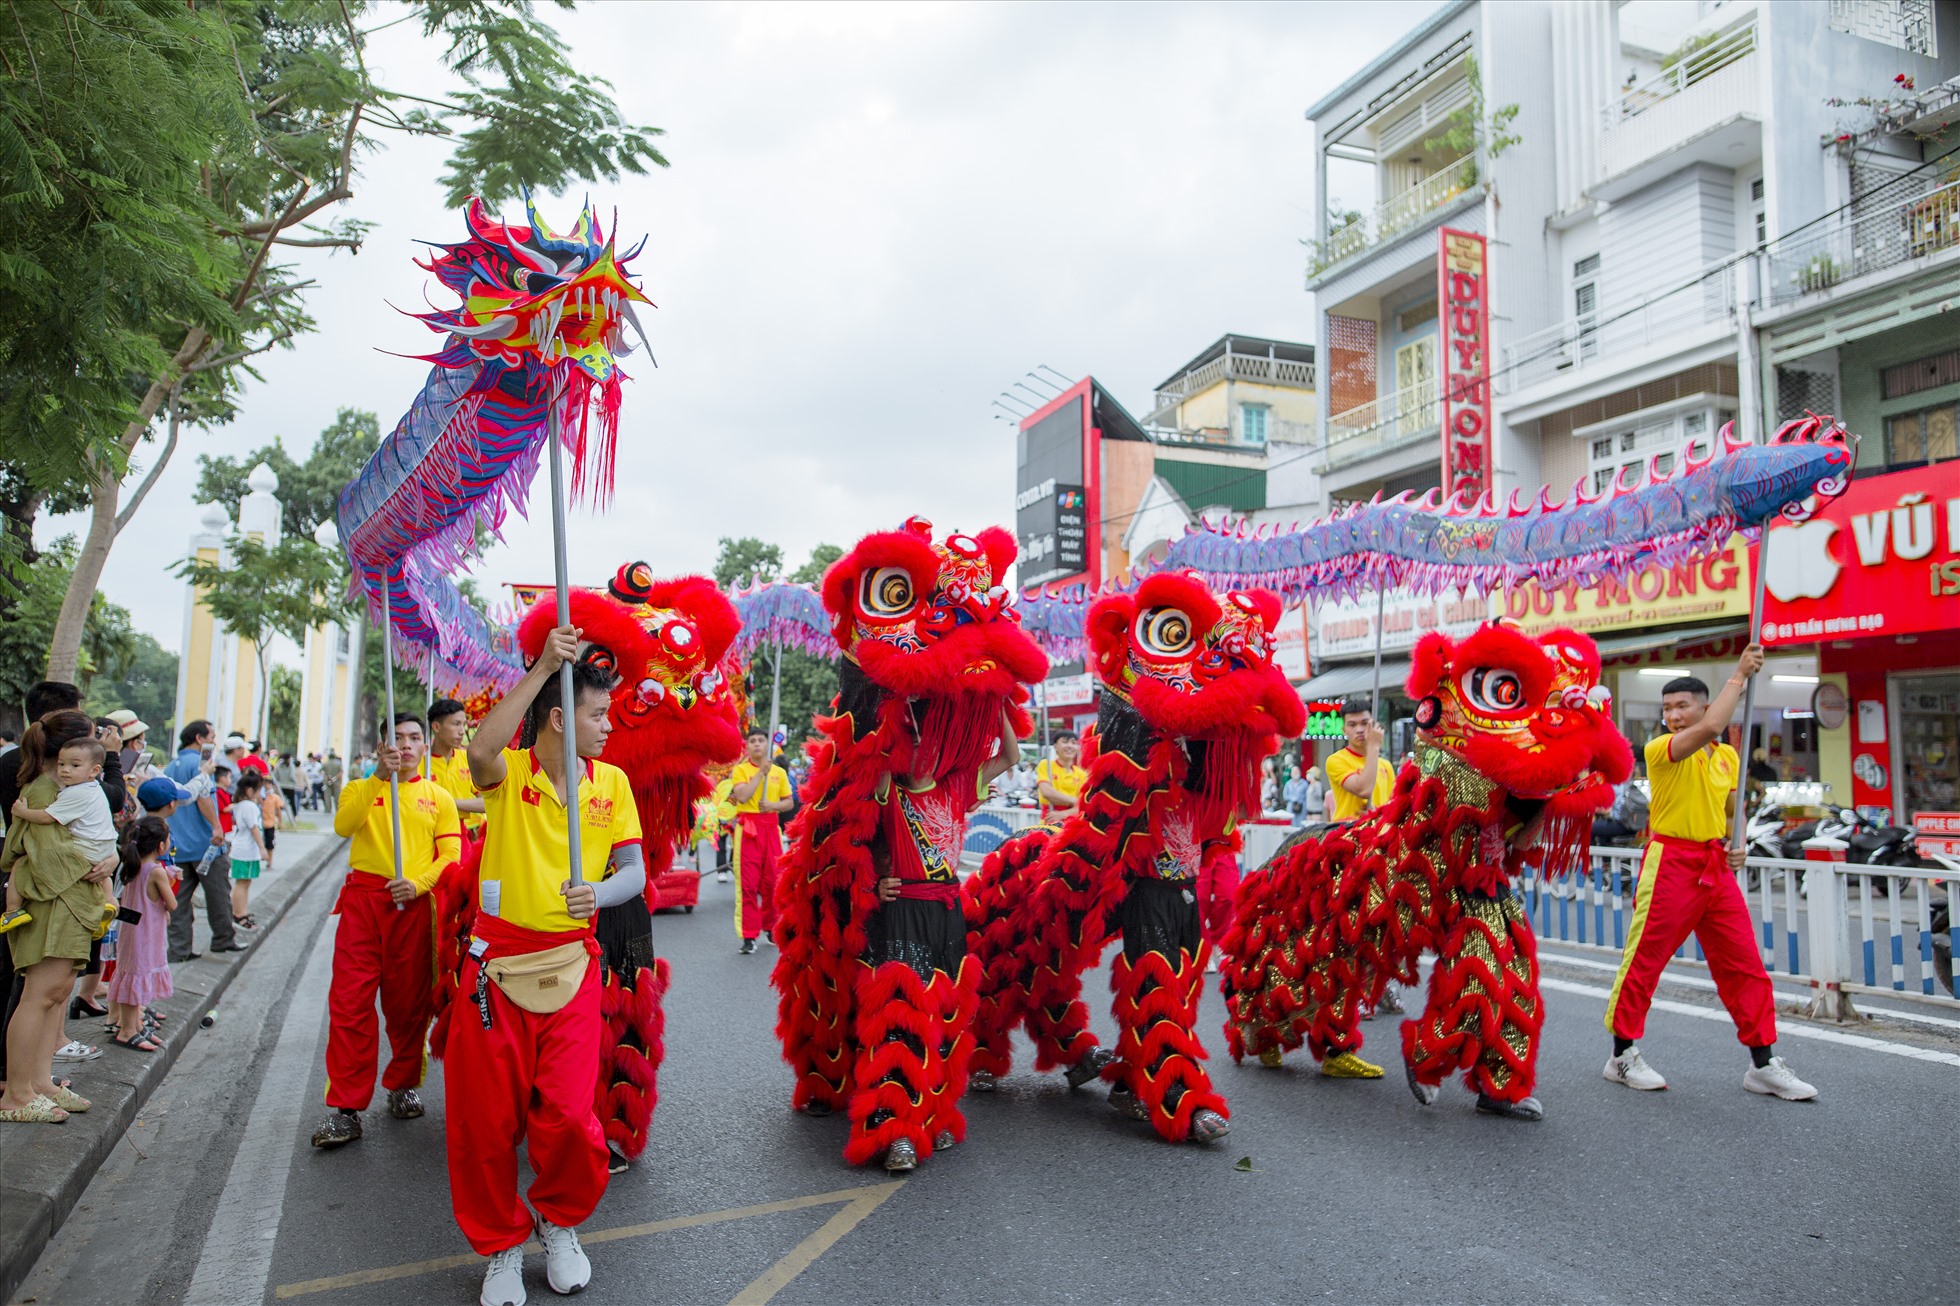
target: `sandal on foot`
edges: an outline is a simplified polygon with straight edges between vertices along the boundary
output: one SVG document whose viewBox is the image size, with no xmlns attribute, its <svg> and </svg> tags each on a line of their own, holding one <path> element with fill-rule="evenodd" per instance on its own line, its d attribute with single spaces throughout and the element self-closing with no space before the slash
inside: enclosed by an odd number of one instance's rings
<svg viewBox="0 0 1960 1306">
<path fill-rule="evenodd" d="M 51 1097 L 52 1103 L 70 1115 L 88 1111 L 92 1104 L 89 1100 L 76 1093 L 70 1088 L 57 1086 L 56 1091 Z"/>
<path fill-rule="evenodd" d="M 64 1123 L 70 1114 L 45 1095 L 37 1095 L 26 1108 L 0 1108 L 0 1123 L 36 1123 L 57 1124 Z"/>
<path fill-rule="evenodd" d="M 119 1033 L 112 1036 L 109 1041 L 116 1046 L 146 1053 L 152 1053 L 161 1050 L 153 1041 L 147 1029 L 128 1039 L 123 1038 Z"/>
</svg>

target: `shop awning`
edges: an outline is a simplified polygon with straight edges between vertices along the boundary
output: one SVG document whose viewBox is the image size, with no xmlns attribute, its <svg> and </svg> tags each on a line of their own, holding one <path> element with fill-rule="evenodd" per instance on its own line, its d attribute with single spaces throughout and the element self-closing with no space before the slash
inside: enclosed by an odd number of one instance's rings
<svg viewBox="0 0 1960 1306">
<path fill-rule="evenodd" d="M 1340 698 L 1355 694 L 1369 694 L 1374 684 L 1373 661 L 1365 661 L 1335 664 L 1299 685 L 1299 692 L 1303 700 Z M 1399 694 L 1410 670 L 1410 661 L 1404 658 L 1386 659 L 1382 662 L 1381 683 L 1385 691 Z"/>
<path fill-rule="evenodd" d="M 1690 644 L 1695 644 L 1749 633 L 1748 621 L 1731 621 L 1698 626 L 1656 628 L 1595 639 L 1602 659 L 1618 655 L 1638 653 Z"/>
</svg>

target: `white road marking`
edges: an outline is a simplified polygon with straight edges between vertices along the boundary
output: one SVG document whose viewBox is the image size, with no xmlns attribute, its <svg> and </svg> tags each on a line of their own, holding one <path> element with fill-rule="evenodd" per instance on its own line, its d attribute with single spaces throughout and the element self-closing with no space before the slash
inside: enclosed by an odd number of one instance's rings
<svg viewBox="0 0 1960 1306">
<path fill-rule="evenodd" d="M 183 1306 L 226 1306 L 264 1300 L 288 1182 L 311 1075 L 321 1056 L 336 917 L 328 917 L 329 927 L 320 933 L 293 998 L 224 1188 Z"/>
<path fill-rule="evenodd" d="M 1893 1006 L 1875 1007 L 1865 1001 L 1884 1002 L 1884 996 L 1860 993 L 1855 996 L 1865 1014 L 1960 1031 L 1960 1021 Z M 1618 963 L 1582 957 L 1549 948 L 1541 942 L 1540 954 L 1543 959 L 1560 964 L 1616 974 L 1619 968 Z M 1716 987 L 1713 981 L 1700 975 L 1668 969 L 1663 976 L 1664 982 L 1675 983 L 1715 992 Z M 1774 984 L 1797 992 L 1782 992 L 1781 997 L 1807 999 L 1811 991 L 1808 982 L 1773 973 L 1769 976 Z"/>
<path fill-rule="evenodd" d="M 1778 1037 L 1789 1036 L 1827 1042 L 1919 1060 L 1960 1067 L 1960 1055 L 1800 1024 L 1784 1022 L 1778 1025 Z M 1651 1003 L 1652 1009 L 1726 1024 L 1731 1022 L 1726 1011 L 1659 999 Z M 1607 1000 L 1611 997 L 1608 989 L 1550 978 L 1541 978 L 1540 983 L 1542 989 Z"/>
</svg>

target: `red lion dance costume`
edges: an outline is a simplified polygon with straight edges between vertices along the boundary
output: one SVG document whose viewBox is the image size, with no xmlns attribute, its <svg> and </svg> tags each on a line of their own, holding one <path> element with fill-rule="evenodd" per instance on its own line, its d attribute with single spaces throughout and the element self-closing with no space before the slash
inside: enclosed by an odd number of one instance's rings
<svg viewBox="0 0 1960 1306">
<path fill-rule="evenodd" d="M 655 582 L 646 563 L 622 566 L 605 594 L 577 589 L 570 594 L 571 623 L 581 631 L 581 657 L 616 676 L 604 760 L 626 772 L 637 801 L 647 881 L 643 897 L 599 911 L 595 932 L 601 951 L 605 1063 L 597 1091 L 597 1111 L 616 1166 L 642 1154 L 658 1099 L 657 1074 L 664 1055 L 663 999 L 669 983 L 669 963 L 654 956 L 650 926 L 657 878 L 671 868 L 678 844 L 692 829 L 696 801 L 711 792 L 703 768 L 732 761 L 742 752 L 741 707 L 731 684 L 737 673 L 728 651 L 740 627 L 735 611 L 712 580 L 698 576 Z M 474 915 L 475 856 L 455 875 L 444 879 L 445 975 L 453 986 Z M 518 639 L 527 660 L 535 659 L 557 619 L 554 599 L 534 604 L 519 626 Z M 440 1056 L 443 1028 L 432 1042 Z"/>
<path fill-rule="evenodd" d="M 988 1086 L 1011 1066 L 1011 1029 L 1024 1023 L 1036 1046 L 1038 1071 L 1066 1065 L 1071 1088 L 1100 1073 L 1112 1083 L 1111 1105 L 1150 1124 L 1168 1141 L 1208 1141 L 1227 1132 L 1227 1106 L 1201 1066 L 1206 1054 L 1195 1030 L 1206 956 L 1191 891 L 1204 858 L 1237 848 L 1236 819 L 1257 810 L 1261 760 L 1305 727 L 1304 705 L 1271 660 L 1271 637 L 1282 611 L 1278 600 L 1266 592 L 1215 594 L 1183 573 L 1147 577 L 1133 594 L 1099 598 L 1088 615 L 1088 637 L 1104 692 L 1089 773 L 1077 812 L 1059 827 L 1024 832 L 995 851 L 963 891 L 972 953 L 984 968 L 975 1033 L 976 1086 Z M 1083 972 L 1097 964 L 1106 941 L 1120 931 L 1125 946 L 1111 977 L 1119 1039 L 1114 1055 L 1096 1046 L 1080 996 Z"/>
<path fill-rule="evenodd" d="M 1020 627 L 1000 579 L 1016 555 L 1011 535 L 998 527 L 933 543 L 930 523 L 914 517 L 902 529 L 869 535 L 825 574 L 821 593 L 843 656 L 835 715 L 817 721 L 820 732 L 779 878 L 775 937 L 781 952 L 771 978 L 779 994 L 778 1036 L 795 1077 L 792 1106 L 815 1116 L 849 1108 L 848 1162 L 904 1169 L 965 1133 L 957 1103 L 965 1088 L 976 971 L 965 959 L 965 928 L 958 904 L 957 863 L 967 812 L 977 800 L 980 776 L 1009 724 L 1017 735 L 1028 732 L 1023 683 L 1045 677 L 1047 660 Z M 880 902 L 876 882 L 895 875 L 905 882 L 897 901 Z"/>
<path fill-rule="evenodd" d="M 1543 1105 L 1532 1095 L 1543 1015 L 1534 935 L 1509 882 L 1527 862 L 1554 876 L 1584 866 L 1592 817 L 1631 772 L 1631 749 L 1611 722 L 1596 647 L 1588 637 L 1560 629 L 1532 639 L 1507 626 L 1487 624 L 1457 644 L 1433 632 L 1417 645 L 1406 689 L 1417 702 L 1418 749 L 1385 807 L 1288 846 L 1240 887 L 1234 923 L 1224 941 L 1229 1046 L 1236 1059 L 1250 1052 L 1270 1066 L 1305 1040 L 1316 1059 L 1348 1058 L 1374 1078 L 1381 1072 L 1352 1056 L 1362 1043 L 1359 1019 L 1391 980 L 1416 985 L 1421 952 L 1437 954 L 1425 1010 L 1401 1026 L 1408 1083 L 1420 1103 L 1432 1104 L 1446 1076 L 1461 1070 L 1484 1112 L 1526 1120 L 1543 1119 Z"/>
</svg>

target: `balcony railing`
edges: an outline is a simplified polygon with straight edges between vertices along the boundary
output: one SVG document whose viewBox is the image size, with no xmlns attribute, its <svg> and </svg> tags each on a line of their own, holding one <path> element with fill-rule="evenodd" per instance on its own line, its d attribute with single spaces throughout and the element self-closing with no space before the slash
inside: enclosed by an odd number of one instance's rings
<svg viewBox="0 0 1960 1306">
<path fill-rule="evenodd" d="M 1227 380 L 1244 381 L 1311 390 L 1315 384 L 1315 367 L 1312 362 L 1274 358 L 1266 355 L 1234 353 L 1228 345 L 1225 353 L 1181 375 L 1155 392 L 1156 405 L 1152 418 L 1195 394 Z"/>
<path fill-rule="evenodd" d="M 1424 218 L 1469 191 L 1479 181 L 1474 155 L 1465 155 L 1376 207 L 1373 211 L 1328 233 L 1325 244 L 1316 250 L 1311 273 L 1315 276 L 1344 261 L 1416 227 Z"/>
<path fill-rule="evenodd" d="M 1623 364 L 1640 350 L 1706 325 L 1731 322 L 1734 309 L 1734 274 L 1726 264 L 1712 267 L 1697 281 L 1677 286 L 1632 304 L 1608 305 L 1582 317 L 1508 342 L 1501 350 L 1498 388 L 1506 393 L 1521 390 L 1558 375 L 1572 376 L 1586 369 Z"/>
<path fill-rule="evenodd" d="M 1180 428 L 1169 425 L 1144 423 L 1144 430 L 1154 442 L 1167 445 L 1241 451 L 1259 450 L 1269 443 L 1279 443 L 1308 445 L 1317 443 L 1317 429 L 1312 423 L 1287 420 L 1268 416 L 1265 423 L 1266 433 L 1264 441 L 1247 439 L 1241 434 L 1218 427 Z"/>
<path fill-rule="evenodd" d="M 1620 94 L 1603 107 L 1603 125 L 1608 129 L 1650 110 L 1753 53 L 1757 47 L 1756 20 L 1753 13 L 1745 22 L 1717 35 L 1710 41 L 1676 57 L 1657 74 Z"/>
<path fill-rule="evenodd" d="M 1329 417 L 1328 439 L 1317 469 L 1323 472 L 1348 465 L 1421 441 L 1436 439 L 1440 431 L 1439 385 L 1433 378 Z"/>
<path fill-rule="evenodd" d="M 1864 214 L 1844 214 L 1817 230 L 1798 233 L 1792 240 L 1776 242 L 1769 251 L 1764 297 L 1775 307 L 1832 289 L 1841 282 L 1960 247 L 1960 183 L 1959 179 L 1922 194 L 1887 205 L 1866 207 Z"/>
</svg>

